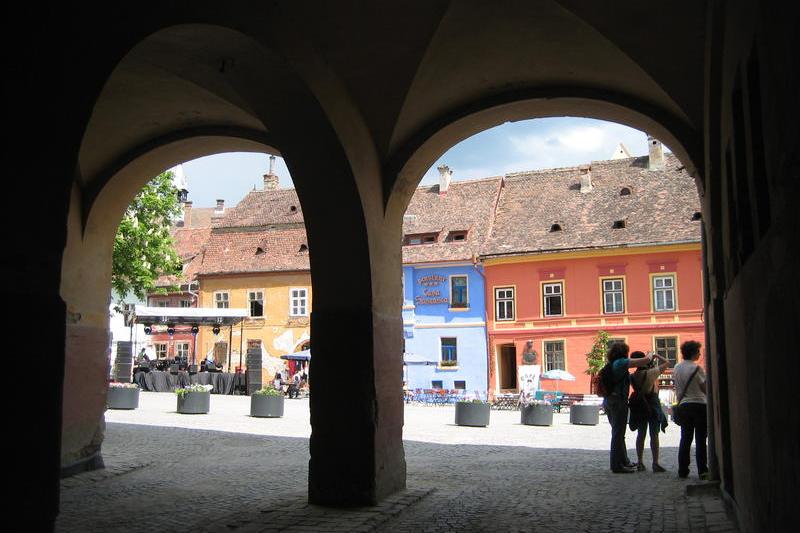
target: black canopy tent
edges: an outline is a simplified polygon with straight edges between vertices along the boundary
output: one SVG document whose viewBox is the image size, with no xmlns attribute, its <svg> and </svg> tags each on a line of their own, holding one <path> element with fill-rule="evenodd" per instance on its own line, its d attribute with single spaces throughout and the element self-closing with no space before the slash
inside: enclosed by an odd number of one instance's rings
<svg viewBox="0 0 800 533">
<path fill-rule="evenodd" d="M 243 319 L 249 316 L 248 309 L 234 308 L 192 308 L 158 307 L 141 306 L 137 305 L 134 310 L 132 320 L 145 326 L 164 325 L 171 327 L 179 325 L 186 325 L 195 327 L 206 326 L 221 328 L 226 326 L 230 328 L 228 347 L 228 371 L 230 371 L 232 328 L 236 325 L 240 325 L 240 340 L 243 333 Z M 193 329 L 194 338 L 192 354 L 192 364 L 196 364 L 196 337 L 197 331 Z M 242 363 L 241 359 L 242 355 L 240 350 L 240 368 Z"/>
</svg>

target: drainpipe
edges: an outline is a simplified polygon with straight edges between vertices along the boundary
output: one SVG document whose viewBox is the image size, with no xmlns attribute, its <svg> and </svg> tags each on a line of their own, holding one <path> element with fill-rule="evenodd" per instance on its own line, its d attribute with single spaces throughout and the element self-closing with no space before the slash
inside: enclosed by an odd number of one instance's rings
<svg viewBox="0 0 800 533">
<path fill-rule="evenodd" d="M 473 257 L 473 267 L 478 274 L 482 277 L 484 284 L 484 307 L 483 311 L 484 317 L 484 325 L 486 337 L 486 360 L 487 364 L 486 369 L 486 389 L 487 401 L 489 400 L 489 396 L 491 377 L 490 379 L 491 359 L 490 338 L 488 328 L 488 316 L 486 302 L 486 286 L 487 288 L 485 272 L 483 272 L 483 268 L 476 257 Z"/>
</svg>

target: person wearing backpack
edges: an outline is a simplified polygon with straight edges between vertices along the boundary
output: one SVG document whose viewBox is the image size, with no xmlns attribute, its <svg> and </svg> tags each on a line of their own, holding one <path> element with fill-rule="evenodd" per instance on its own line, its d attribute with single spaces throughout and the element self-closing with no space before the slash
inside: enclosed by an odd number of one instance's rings
<svg viewBox="0 0 800 533">
<path fill-rule="evenodd" d="M 636 472 L 636 468 L 632 465 L 628 457 L 625 441 L 625 434 L 628 421 L 628 397 L 630 390 L 630 377 L 628 369 L 649 366 L 653 360 L 653 355 L 635 359 L 628 358 L 629 346 L 622 342 L 615 342 L 608 350 L 607 358 L 608 362 L 600 372 L 600 380 L 604 398 L 603 405 L 612 430 L 610 449 L 610 468 L 613 473 L 631 473 Z"/>
<path fill-rule="evenodd" d="M 691 340 L 683 343 L 680 348 L 684 360 L 673 368 L 673 376 L 675 383 L 675 387 L 679 400 L 677 408 L 681 411 L 680 417 L 681 437 L 679 446 L 678 465 L 678 475 L 682 478 L 688 477 L 689 472 L 691 443 L 694 439 L 695 445 L 697 468 L 700 479 L 708 479 L 707 452 L 706 376 L 703 369 L 695 362 L 699 359 L 701 343 Z"/>
</svg>

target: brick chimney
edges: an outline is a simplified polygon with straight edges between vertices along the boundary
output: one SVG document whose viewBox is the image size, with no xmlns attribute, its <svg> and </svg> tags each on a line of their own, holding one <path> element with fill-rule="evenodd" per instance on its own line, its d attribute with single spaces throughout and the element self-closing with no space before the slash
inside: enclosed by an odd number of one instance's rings
<svg viewBox="0 0 800 533">
<path fill-rule="evenodd" d="M 451 171 L 447 165 L 443 165 L 436 168 L 440 172 L 439 187 L 439 195 L 446 195 L 450 183 L 452 178 L 453 171 Z"/>
<path fill-rule="evenodd" d="M 580 168 L 581 173 L 580 180 L 580 193 L 588 193 L 593 190 L 593 186 L 591 174 L 591 166 L 585 166 Z"/>
<path fill-rule="evenodd" d="M 219 213 L 224 212 L 224 199 L 218 199 L 217 198 L 216 203 L 215 213 Z"/>
<path fill-rule="evenodd" d="M 269 172 L 263 175 L 264 183 L 264 190 L 277 190 L 279 187 L 279 177 L 275 173 L 275 163 L 276 159 L 274 155 L 269 158 L 270 159 Z"/>
<path fill-rule="evenodd" d="M 183 227 L 189 227 L 191 223 L 191 217 L 192 201 L 187 201 L 183 203 Z"/>
<path fill-rule="evenodd" d="M 647 139 L 649 155 L 648 162 L 648 170 L 662 170 L 664 167 L 664 159 L 663 146 L 661 142 L 648 134 Z"/>
</svg>

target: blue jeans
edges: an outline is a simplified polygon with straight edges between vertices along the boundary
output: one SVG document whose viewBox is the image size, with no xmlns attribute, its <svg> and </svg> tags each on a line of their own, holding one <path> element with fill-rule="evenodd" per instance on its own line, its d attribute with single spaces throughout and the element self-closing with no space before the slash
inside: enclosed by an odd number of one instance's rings
<svg viewBox="0 0 800 533">
<path fill-rule="evenodd" d="M 610 424 L 612 432 L 610 450 L 610 467 L 612 471 L 619 471 L 625 466 L 630 463 L 625 442 L 625 434 L 628 421 L 628 409 L 627 400 L 617 394 L 613 394 L 605 398 L 604 403 L 604 408 Z"/>
</svg>

